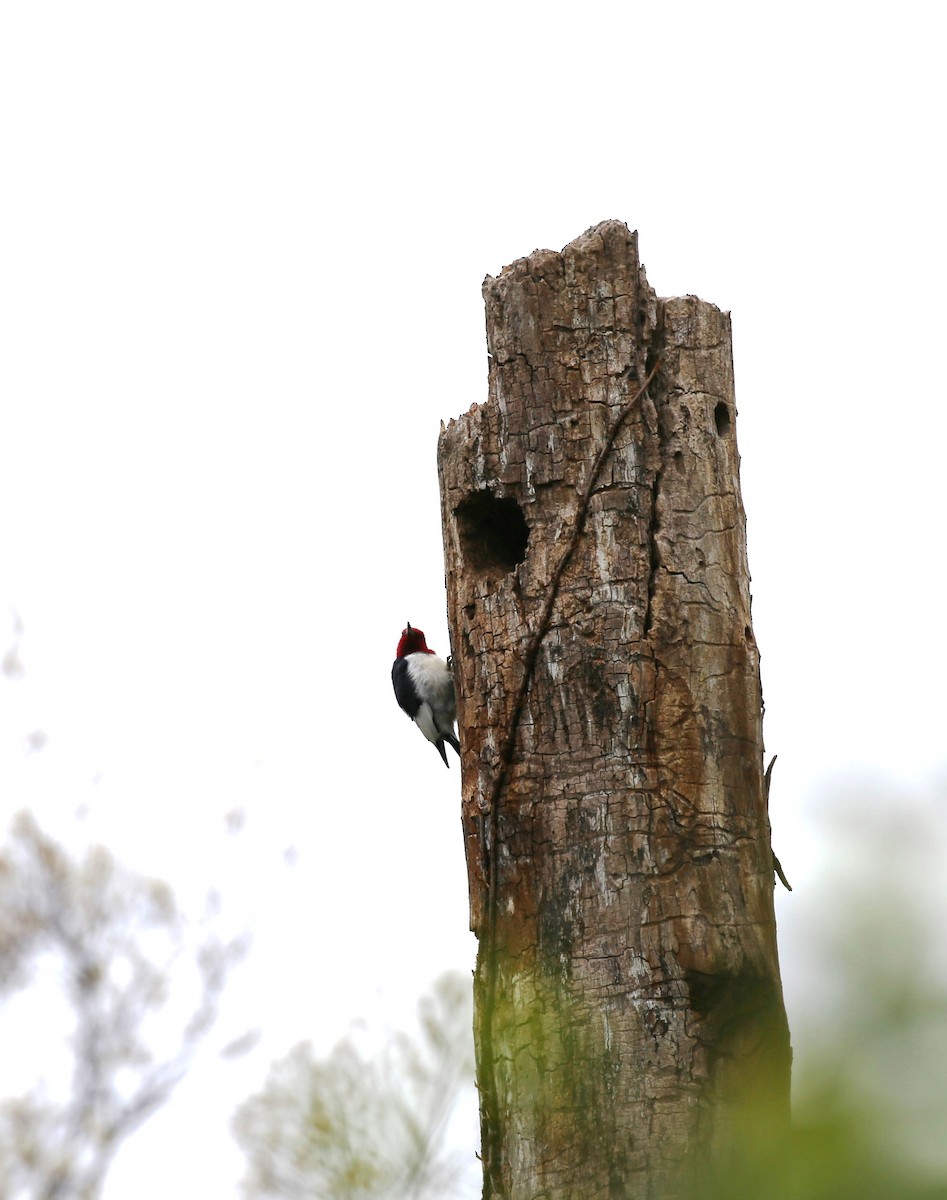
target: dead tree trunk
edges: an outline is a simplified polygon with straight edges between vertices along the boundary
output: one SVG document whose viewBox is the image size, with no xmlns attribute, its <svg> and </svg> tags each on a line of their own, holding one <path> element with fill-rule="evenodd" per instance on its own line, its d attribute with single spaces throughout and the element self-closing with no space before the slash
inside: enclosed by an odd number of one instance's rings
<svg viewBox="0 0 947 1200">
<path fill-rule="evenodd" d="M 729 316 L 697 298 L 656 299 L 638 259 L 636 235 L 619 222 L 606 222 L 558 252 L 539 251 L 485 281 L 490 396 L 441 432 L 439 461 L 451 631 L 463 753 L 463 797 L 472 926 L 480 939 L 474 1001 L 486 1198 L 563 1200 L 679 1196 L 690 1188 L 694 1169 L 707 1170 L 745 1107 L 787 1117 L 790 1053 L 776 952 L 771 848 L 763 778 L 759 662 L 751 625 L 744 514 L 739 489 Z"/>
</svg>

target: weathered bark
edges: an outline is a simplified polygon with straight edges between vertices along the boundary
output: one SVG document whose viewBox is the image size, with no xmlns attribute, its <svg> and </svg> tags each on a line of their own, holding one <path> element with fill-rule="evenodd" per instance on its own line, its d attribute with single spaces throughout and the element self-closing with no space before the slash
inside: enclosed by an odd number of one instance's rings
<svg viewBox="0 0 947 1200">
<path fill-rule="evenodd" d="M 697 298 L 656 299 L 638 259 L 636 234 L 607 221 L 558 252 L 538 251 L 485 281 L 490 370 L 488 399 L 442 431 L 439 453 L 450 623 L 463 753 L 463 799 L 472 927 L 480 939 L 474 998 L 486 1197 L 556 1200 L 685 1195 L 696 1169 L 711 1168 L 740 1111 L 765 1109 L 783 1120 L 788 1108 L 790 1050 L 777 963 L 771 850 L 763 782 L 760 670 L 751 625 L 744 514 L 739 489 L 729 316 Z"/>
</svg>

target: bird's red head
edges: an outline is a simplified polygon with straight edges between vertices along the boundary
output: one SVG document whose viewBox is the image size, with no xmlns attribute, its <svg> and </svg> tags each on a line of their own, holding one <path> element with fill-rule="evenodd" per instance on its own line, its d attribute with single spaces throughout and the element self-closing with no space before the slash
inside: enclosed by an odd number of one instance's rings
<svg viewBox="0 0 947 1200">
<path fill-rule="evenodd" d="M 406 627 L 403 631 L 398 645 L 396 657 L 401 658 L 409 654 L 418 652 L 423 653 L 434 654 L 427 646 L 424 633 L 419 629 L 411 627 L 409 622 Z"/>
</svg>

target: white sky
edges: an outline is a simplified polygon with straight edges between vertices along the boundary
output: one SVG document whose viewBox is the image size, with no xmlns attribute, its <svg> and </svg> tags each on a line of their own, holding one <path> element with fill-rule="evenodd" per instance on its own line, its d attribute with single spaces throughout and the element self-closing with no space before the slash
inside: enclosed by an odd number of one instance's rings
<svg viewBox="0 0 947 1200">
<path fill-rule="evenodd" d="M 37 3 L 0 7 L 0 603 L 23 617 L 25 680 L 0 686 L 0 783 L 8 812 L 28 804 L 57 837 L 105 839 L 128 864 L 167 877 L 184 898 L 222 884 L 235 914 L 254 914 L 257 945 L 232 994 L 225 1025 L 260 1024 L 265 1035 L 255 1056 L 236 1067 L 208 1065 L 118 1159 L 106 1198 L 201 1192 L 188 1144 L 201 1145 L 206 1194 L 225 1196 L 241 1165 L 224 1129 L 235 1101 L 258 1084 L 269 1060 L 305 1036 L 326 1048 L 360 1015 L 398 1023 L 442 968 L 472 966 L 458 783 L 394 705 L 388 669 L 406 618 L 447 651 L 435 451 L 439 424 L 487 395 L 481 278 L 539 246 L 559 248 L 595 222 L 616 216 L 637 230 L 650 281 L 660 294 L 695 293 L 731 311 L 757 641 L 762 646 L 768 751 L 778 753 L 772 812 L 776 847 L 797 892 L 777 895 L 789 1012 L 805 990 L 806 892 L 832 865 L 823 816 L 839 786 L 930 790 L 944 777 L 943 504 L 945 270 L 942 41 L 933 4 L 634 4 L 324 5 L 296 2 Z M 222 840 L 223 813 L 245 806 L 248 832 L 233 846 Z M 50 739 L 40 754 L 23 755 L 23 737 L 39 726 Z M 290 871 L 280 855 L 292 843 L 300 856 Z"/>
</svg>

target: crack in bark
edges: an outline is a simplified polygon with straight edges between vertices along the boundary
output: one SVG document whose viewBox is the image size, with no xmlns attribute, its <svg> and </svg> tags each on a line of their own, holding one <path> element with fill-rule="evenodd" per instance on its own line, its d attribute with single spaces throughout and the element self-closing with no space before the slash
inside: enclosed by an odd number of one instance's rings
<svg viewBox="0 0 947 1200">
<path fill-rule="evenodd" d="M 647 639 L 651 632 L 653 621 L 653 604 L 656 588 L 657 575 L 662 566 L 657 540 L 659 524 L 657 510 L 660 487 L 664 471 L 663 465 L 656 470 L 651 489 L 651 509 L 648 530 L 649 558 L 650 568 L 646 593 L 646 603 L 643 624 L 643 638 Z"/>
</svg>

